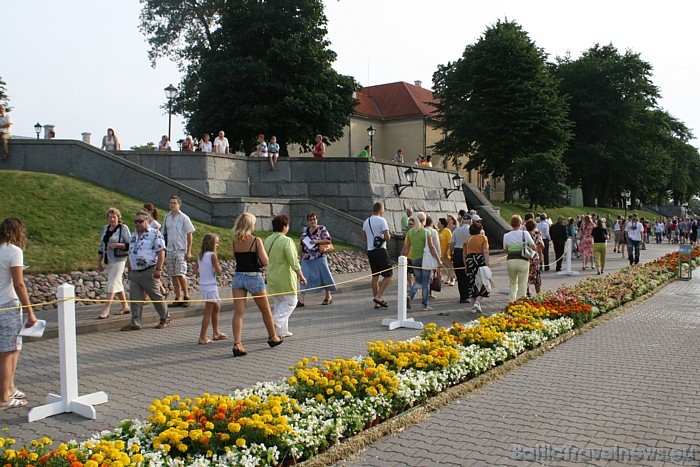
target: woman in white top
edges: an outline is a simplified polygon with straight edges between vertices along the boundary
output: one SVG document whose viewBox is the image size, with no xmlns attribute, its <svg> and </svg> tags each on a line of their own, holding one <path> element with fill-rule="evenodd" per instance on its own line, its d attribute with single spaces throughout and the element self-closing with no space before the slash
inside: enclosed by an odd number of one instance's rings
<svg viewBox="0 0 700 467">
<path fill-rule="evenodd" d="M 503 240 L 503 247 L 507 253 L 507 270 L 509 281 L 509 302 L 526 294 L 529 271 L 529 259 L 525 259 L 519 256 L 525 243 L 529 246 L 534 246 L 534 241 L 527 231 L 521 230 L 522 219 L 518 214 L 511 217 L 511 223 L 512 230 L 504 235 Z"/>
<path fill-rule="evenodd" d="M 152 203 L 145 203 L 143 206 L 144 210 L 150 215 L 151 221 L 149 227 L 156 230 L 160 230 L 161 225 L 158 221 L 158 211 Z"/>
<path fill-rule="evenodd" d="M 22 347 L 22 337 L 18 335 L 23 325 L 22 309 L 20 303 L 27 311 L 27 318 L 25 327 L 32 327 L 36 322 L 36 318 L 33 312 L 23 277 L 23 250 L 26 238 L 24 226 L 20 220 L 9 216 L 0 225 L 0 369 L 0 410 L 25 406 L 27 403 L 25 394 L 15 386 L 14 377 L 20 351 Z"/>
<path fill-rule="evenodd" d="M 202 136 L 202 138 L 199 147 L 202 152 L 212 152 L 213 150 L 212 142 L 210 140 L 210 135 L 206 133 Z"/>
<path fill-rule="evenodd" d="M 119 141 L 114 132 L 113 128 L 108 128 L 107 135 L 103 137 L 101 149 L 107 151 L 111 151 L 120 150 L 120 146 Z"/>
</svg>

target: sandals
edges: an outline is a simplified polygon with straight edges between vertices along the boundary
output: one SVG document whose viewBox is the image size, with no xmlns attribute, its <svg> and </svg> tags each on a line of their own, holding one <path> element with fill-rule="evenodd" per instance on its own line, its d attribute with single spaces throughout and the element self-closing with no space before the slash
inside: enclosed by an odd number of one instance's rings
<svg viewBox="0 0 700 467">
<path fill-rule="evenodd" d="M 236 357 L 241 357 L 247 355 L 247 351 L 243 350 L 240 349 L 241 342 L 237 342 L 239 343 L 234 343 L 234 345 L 232 349 L 233 356 Z"/>
<path fill-rule="evenodd" d="M 271 336 L 273 337 L 269 337 L 267 342 L 270 347 L 273 348 L 283 343 L 283 339 L 280 337 L 279 336 L 277 341 L 275 341 L 272 339 L 276 336 Z"/>
<path fill-rule="evenodd" d="M 211 339 L 214 341 L 218 341 L 223 340 L 228 338 L 229 336 L 225 334 L 221 334 L 217 336 L 215 336 Z"/>
<path fill-rule="evenodd" d="M 376 308 L 388 308 L 388 304 L 383 300 L 373 299 L 373 301 L 377 306 L 374 307 Z"/>
<path fill-rule="evenodd" d="M 105 310 L 97 317 L 100 319 L 105 319 L 109 318 L 110 314 L 109 310 Z"/>
<path fill-rule="evenodd" d="M 329 299 L 324 299 L 324 302 L 323 300 L 322 305 L 329 305 L 333 303 L 333 299 L 332 297 Z"/>
<path fill-rule="evenodd" d="M 18 389 L 15 390 L 15 391 L 10 397 L 14 399 L 26 399 L 26 397 L 27 397 L 25 393 Z"/>
<path fill-rule="evenodd" d="M 25 399 L 17 399 L 13 398 L 8 402 L 4 403 L 0 403 L 0 410 L 4 410 L 10 408 L 16 408 L 23 407 L 27 405 L 27 400 Z"/>
</svg>

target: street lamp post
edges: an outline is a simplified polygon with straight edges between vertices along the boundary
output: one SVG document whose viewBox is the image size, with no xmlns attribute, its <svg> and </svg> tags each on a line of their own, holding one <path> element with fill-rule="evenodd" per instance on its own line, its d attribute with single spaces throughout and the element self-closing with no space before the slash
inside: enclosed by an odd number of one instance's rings
<svg viewBox="0 0 700 467">
<path fill-rule="evenodd" d="M 371 126 L 367 128 L 368 137 L 369 135 L 370 139 L 370 150 L 373 151 L 373 139 L 376 133 L 376 129 L 372 126 Z"/>
<path fill-rule="evenodd" d="M 631 194 L 632 193 L 628 190 L 623 190 L 621 193 L 622 198 L 623 196 L 624 210 L 625 214 L 625 218 L 627 218 L 627 206 L 628 200 Z"/>
<path fill-rule="evenodd" d="M 39 139 L 39 136 L 42 129 L 43 128 L 41 124 L 37 122 L 34 126 L 35 132 L 36 132 L 37 140 Z"/>
<path fill-rule="evenodd" d="M 171 128 L 172 108 L 172 104 L 174 99 L 177 95 L 177 89 L 172 84 L 168 84 L 170 85 L 164 89 L 168 102 L 169 119 L 168 126 L 168 140 L 171 141 Z"/>
</svg>

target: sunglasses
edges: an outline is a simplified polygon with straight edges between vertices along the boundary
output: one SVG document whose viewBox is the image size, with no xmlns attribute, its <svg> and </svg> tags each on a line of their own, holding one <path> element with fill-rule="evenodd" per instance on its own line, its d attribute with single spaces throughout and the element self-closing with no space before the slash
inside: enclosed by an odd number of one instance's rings
<svg viewBox="0 0 700 467">
<path fill-rule="evenodd" d="M 134 223 L 139 224 L 147 221 L 144 219 L 134 219 Z"/>
</svg>

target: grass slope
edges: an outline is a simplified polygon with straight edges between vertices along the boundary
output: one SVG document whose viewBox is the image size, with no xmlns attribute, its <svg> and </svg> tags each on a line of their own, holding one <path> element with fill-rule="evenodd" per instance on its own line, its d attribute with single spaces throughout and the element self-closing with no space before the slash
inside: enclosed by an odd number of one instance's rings
<svg viewBox="0 0 700 467">
<path fill-rule="evenodd" d="M 25 252 L 25 264 L 29 265 L 28 274 L 68 272 L 78 270 L 90 270 L 96 268 L 97 252 L 103 227 L 106 223 L 106 212 L 109 207 L 116 207 L 121 211 L 124 223 L 133 231 L 133 214 L 142 208 L 143 203 L 151 200 L 139 200 L 132 197 L 111 191 L 95 184 L 60 175 L 12 171 L 0 171 L 0 220 L 11 215 L 20 218 L 27 226 L 28 243 Z M 232 234 L 230 229 L 193 221 L 196 229 L 193 242 L 193 254 L 198 254 L 203 234 L 210 232 L 217 234 L 221 239 L 218 254 L 221 259 L 232 259 Z M 336 243 L 336 250 L 355 249 L 350 246 Z M 161 223 L 167 210 L 157 206 Z M 265 238 L 272 233 L 260 231 L 255 235 Z M 187 213 L 186 199 L 183 203 L 183 212 Z M 294 238 L 299 239 L 299 234 L 290 234 Z"/>
<path fill-rule="evenodd" d="M 535 212 L 546 212 L 549 218 L 555 222 L 559 215 L 567 219 L 571 217 L 575 218 L 578 214 L 591 214 L 595 213 L 607 219 L 617 219 L 618 214 L 624 216 L 625 211 L 621 209 L 611 208 L 587 207 L 563 206 L 562 207 L 546 209 L 540 208 Z M 491 201 L 494 207 L 499 208 L 501 216 L 509 223 L 512 215 L 517 214 L 522 217 L 525 213 L 530 212 L 526 203 L 511 203 L 499 201 Z M 647 212 L 637 211 L 641 217 L 649 219 L 655 215 Z M 635 211 L 628 210 L 628 214 Z"/>
</svg>

